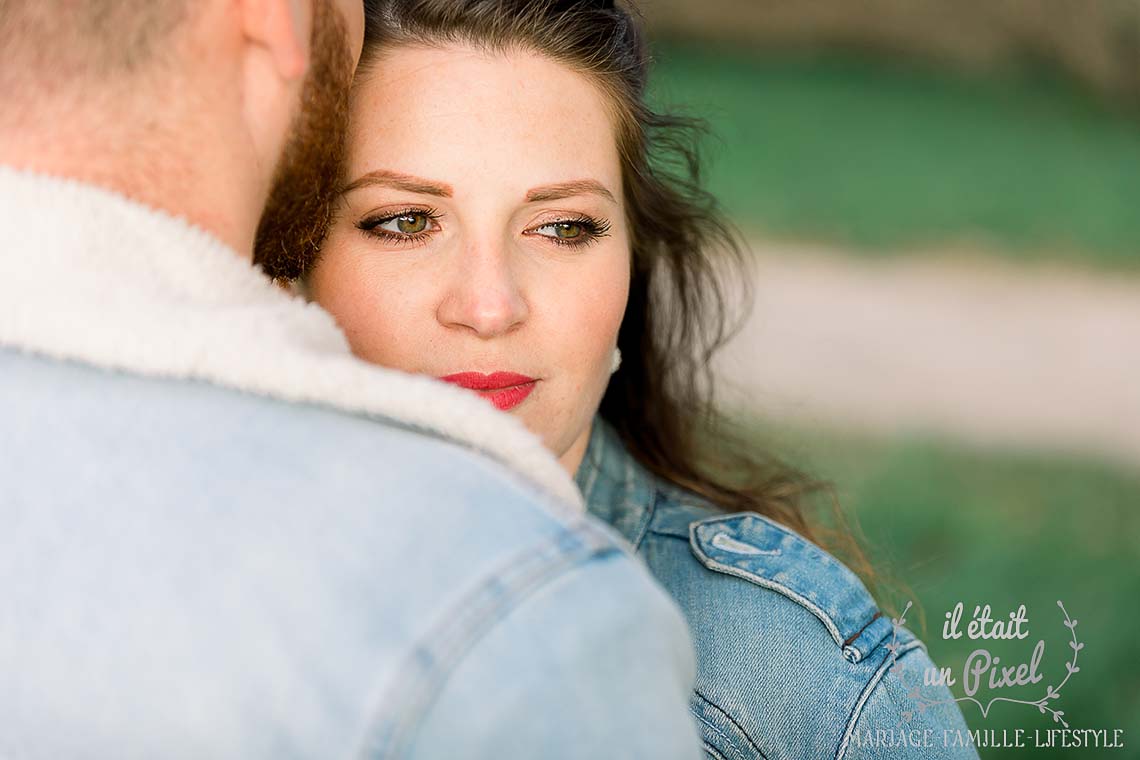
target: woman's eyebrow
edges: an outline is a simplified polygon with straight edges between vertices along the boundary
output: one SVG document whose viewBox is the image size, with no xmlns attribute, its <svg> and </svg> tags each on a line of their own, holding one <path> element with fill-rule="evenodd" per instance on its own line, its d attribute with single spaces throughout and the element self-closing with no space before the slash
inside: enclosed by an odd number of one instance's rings
<svg viewBox="0 0 1140 760">
<path fill-rule="evenodd" d="M 596 194 L 616 203 L 614 195 L 600 182 L 590 179 L 583 179 L 533 188 L 526 194 L 526 201 L 530 203 L 557 200 L 583 194 Z"/>
<path fill-rule="evenodd" d="M 448 198 L 453 196 L 453 190 L 450 185 L 402 173 L 386 170 L 374 170 L 363 175 L 345 186 L 341 192 L 345 194 L 362 187 L 373 186 L 386 186 L 414 193 Z"/>
</svg>

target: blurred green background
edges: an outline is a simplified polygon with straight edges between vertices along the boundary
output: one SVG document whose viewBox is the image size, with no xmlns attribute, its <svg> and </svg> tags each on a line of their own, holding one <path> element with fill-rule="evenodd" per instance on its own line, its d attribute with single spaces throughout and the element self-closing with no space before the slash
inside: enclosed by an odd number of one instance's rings
<svg viewBox="0 0 1140 760">
<path fill-rule="evenodd" d="M 861 255 L 893 254 L 914 247 L 966 243 L 1009 257 L 1055 257 L 1096 266 L 1140 270 L 1140 136 L 1136 109 L 1098 99 L 1058 72 L 1039 66 L 985 77 L 863 55 L 789 53 L 761 55 L 736 47 L 720 48 L 675 42 L 659 47 L 655 100 L 669 110 L 689 112 L 708 121 L 715 137 L 708 145 L 709 185 L 743 228 L 772 237 L 819 240 L 846 245 Z"/>
<path fill-rule="evenodd" d="M 1113 468 L 1091 459 L 1062 459 L 1010 451 L 967 449 L 935 436 L 909 436 L 886 439 L 831 430 L 771 426 L 756 434 L 757 445 L 776 450 L 810 471 L 834 482 L 846 512 L 858 525 L 885 573 L 880 600 L 900 612 L 909 600 L 916 605 L 907 614 L 907 625 L 924 639 L 936 663 L 960 676 L 969 653 L 982 646 L 1009 664 L 1027 662 L 1036 640 L 1046 640 L 1040 686 L 985 693 L 1034 700 L 1065 677 L 1069 636 L 1057 600 L 1063 601 L 1084 647 L 1079 657 L 1080 670 L 1064 688 L 1056 706 L 1074 728 L 1125 729 L 1125 749 L 1111 752 L 1118 757 L 1140 757 L 1134 740 L 1140 727 L 1140 659 L 1135 631 L 1140 627 L 1140 475 Z M 958 602 L 964 602 L 963 630 L 975 605 L 991 605 L 996 620 L 1026 604 L 1030 637 L 1024 642 L 942 640 L 943 615 Z M 975 704 L 960 705 L 970 729 L 1046 729 L 1060 727 L 1031 706 L 998 703 L 983 720 Z M 980 751 L 981 757 L 1096 757 L 1095 750 L 1035 750 L 1031 748 Z M 965 695 L 960 686 L 951 689 L 956 697 Z"/>
<path fill-rule="evenodd" d="M 1140 282 L 1140 15 L 1131 4 L 1062 4 L 1066 16 L 1033 18 L 1045 3 L 1021 2 L 1022 16 L 1005 18 L 1006 40 L 985 25 L 984 4 L 961 2 L 961 15 L 938 17 L 958 38 L 935 28 L 908 34 L 941 6 L 935 1 L 878 4 L 883 17 L 851 21 L 835 3 L 805 3 L 801 20 L 789 3 L 760 2 L 771 14 L 736 12 L 730 2 L 670 0 L 646 11 L 655 29 L 653 101 L 667 110 L 706 118 L 714 132 L 706 147 L 708 184 L 749 240 L 771 247 L 820 244 L 856 260 L 903 260 L 952 250 L 1017 267 L 1053 261 L 1107 282 Z M 1032 641 L 1046 639 L 1042 686 L 1063 679 L 1069 639 L 1057 601 L 1063 600 L 1087 648 L 1057 704 L 1074 728 L 1124 729 L 1126 749 L 1108 752 L 1120 758 L 1140 755 L 1140 462 L 1091 452 L 1062 455 L 1005 445 L 983 446 L 938 430 L 893 434 L 820 423 L 820 417 L 768 419 L 762 402 L 747 410 L 754 442 L 836 485 L 846 512 L 860 524 L 877 565 L 901 584 L 887 584 L 883 597 L 897 609 L 914 600 L 906 622 L 925 639 L 934 661 L 959 673 L 968 654 L 983 642 L 941 640 L 942 615 L 957 602 L 992 605 L 998 617 L 1026 604 Z M 1028 705 L 994 705 L 987 719 L 971 704 L 961 705 L 972 729 L 1049 729 L 1058 725 Z M 1104 749 L 980 750 L 981 757 L 1097 757 Z M 1018 642 L 990 648 L 1011 662 L 1027 659 L 1033 646 Z M 1140 333 L 1114 336 L 1119 351 L 1140 356 Z M 1107 383 L 1140 395 L 1140 378 L 1104 378 Z M 1033 687 L 1008 696 L 1038 698 Z"/>
</svg>

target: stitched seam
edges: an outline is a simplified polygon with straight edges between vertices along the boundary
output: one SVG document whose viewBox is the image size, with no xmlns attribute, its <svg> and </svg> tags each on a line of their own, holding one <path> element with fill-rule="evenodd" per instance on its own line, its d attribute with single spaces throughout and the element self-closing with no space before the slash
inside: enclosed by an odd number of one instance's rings
<svg viewBox="0 0 1140 760">
<path fill-rule="evenodd" d="M 816 616 L 824 625 L 837 645 L 843 647 L 843 637 L 836 625 L 829 615 L 811 601 L 783 585 L 749 572 L 724 564 L 712 559 L 702 551 L 696 541 L 691 540 L 690 544 L 708 567 L 752 582 L 780 593 L 801 604 Z"/>
<path fill-rule="evenodd" d="M 676 539 L 688 543 L 687 537 L 680 536 L 673 533 L 668 532 L 653 528 L 648 528 L 646 532 L 651 533 L 657 536 Z"/>
<path fill-rule="evenodd" d="M 707 518 L 699 522 L 703 525 L 709 525 L 717 523 L 734 521 L 743 516 L 752 517 L 766 524 L 770 527 L 780 532 L 785 532 L 798 538 L 810 546 L 820 549 L 815 544 L 793 529 L 766 516 L 753 511 L 738 512 L 730 513 Z M 826 551 L 824 555 L 826 558 Z"/>
<path fill-rule="evenodd" d="M 781 549 L 762 549 L 737 540 L 723 532 L 716 532 L 710 542 L 714 546 L 727 552 L 749 556 L 759 556 L 763 555 L 772 556 L 777 556 L 783 553 Z"/>
<path fill-rule="evenodd" d="M 360 753 L 362 757 L 397 757 L 418 723 L 424 717 L 448 676 L 485 633 L 546 584 L 577 566 L 621 550 L 614 547 L 596 544 L 594 536 L 563 530 L 540 544 L 512 557 L 486 576 L 480 583 L 437 619 L 410 649 L 380 700 Z M 565 546 L 570 537 L 583 542 L 577 546 Z M 384 718 L 387 714 L 396 715 L 389 721 Z"/>
<path fill-rule="evenodd" d="M 636 491 L 636 483 L 634 477 L 633 462 L 632 457 L 628 456 L 628 451 L 626 454 L 624 465 L 623 484 L 623 503 L 627 513 L 631 510 L 636 510 L 639 506 L 637 501 L 633 498 Z"/>
<path fill-rule="evenodd" d="M 713 710 L 734 726 L 748 743 L 750 749 L 764 758 L 764 754 L 759 748 L 745 729 L 728 713 L 707 697 L 698 689 L 694 689 L 693 693 L 698 698 L 707 706 Z"/>
<path fill-rule="evenodd" d="M 724 742 L 732 751 L 735 757 L 740 760 L 744 760 L 744 756 L 729 736 L 703 716 L 699 714 L 690 706 L 690 712 L 710 731 L 721 738 Z M 704 740 L 707 745 L 707 740 Z"/>
<path fill-rule="evenodd" d="M 907 652 L 919 646 L 920 642 L 917 639 L 901 647 L 893 659 L 889 655 L 868 683 L 856 703 L 848 720 L 847 725 L 836 755 L 836 760 L 843 760 L 847 751 L 851 737 L 854 732 L 856 723 L 861 716 L 862 711 L 874 690 L 892 666 Z"/>
<path fill-rule="evenodd" d="M 584 500 L 588 505 L 596 483 L 601 466 L 602 453 L 606 444 L 604 438 L 600 430 L 594 431 L 592 429 L 592 440 L 597 440 L 597 451 L 591 452 L 590 462 L 591 466 L 588 472 L 586 482 L 582 490 Z M 593 423 L 596 427 L 599 423 L 596 419 Z M 596 438 L 593 434 L 597 433 Z"/>
<path fill-rule="evenodd" d="M 866 624 L 855 633 L 842 643 L 846 646 L 851 644 L 876 620 L 882 616 L 882 611 L 877 611 Z"/>
<path fill-rule="evenodd" d="M 723 754 L 706 740 L 702 739 L 703 748 L 706 754 L 710 756 L 715 760 L 727 760 Z"/>
<path fill-rule="evenodd" d="M 725 572 L 759 582 L 760 577 L 743 570 L 746 575 L 731 571 L 722 564 L 711 559 L 700 547 L 701 540 L 697 535 L 698 529 L 704 526 L 739 520 L 743 515 L 762 521 L 778 531 L 786 532 L 802 541 L 812 560 L 821 563 L 850 581 L 866 592 L 865 587 L 857 576 L 839 560 L 795 531 L 763 515 L 753 512 L 744 512 L 723 515 L 713 518 L 709 518 L 690 524 L 690 540 L 694 553 L 716 565 Z M 781 592 L 804 605 L 823 622 L 841 649 L 845 647 L 842 635 L 833 617 L 815 604 L 787 587 L 772 581 L 768 587 Z M 877 610 L 872 597 L 870 609 Z"/>
<path fill-rule="evenodd" d="M 654 490 L 652 499 L 647 507 L 638 532 L 632 545 L 633 545 L 635 552 L 640 550 L 641 545 L 644 540 L 647 533 L 657 531 L 651 531 L 650 527 L 652 520 L 656 513 L 659 494 Z"/>
</svg>

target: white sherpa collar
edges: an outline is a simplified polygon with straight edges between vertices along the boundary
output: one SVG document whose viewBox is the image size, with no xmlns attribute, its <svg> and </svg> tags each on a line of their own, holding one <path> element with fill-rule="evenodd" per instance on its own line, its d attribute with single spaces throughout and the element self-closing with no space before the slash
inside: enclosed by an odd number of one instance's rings
<svg viewBox="0 0 1140 760">
<path fill-rule="evenodd" d="M 286 293 L 215 238 L 184 221 L 140 205 L 114 193 L 74 181 L 24 173 L 0 165 L 0 219 L 4 241 L 0 248 L 0 278 L 6 294 L 0 300 L 0 344 L 39 354 L 147 376 L 194 379 L 286 401 L 314 403 L 392 421 L 426 431 L 490 455 L 557 497 L 558 508 L 580 513 L 583 501 L 572 479 L 532 433 L 517 420 L 466 391 L 429 378 L 376 367 L 355 359 L 332 317 L 318 307 Z"/>
</svg>

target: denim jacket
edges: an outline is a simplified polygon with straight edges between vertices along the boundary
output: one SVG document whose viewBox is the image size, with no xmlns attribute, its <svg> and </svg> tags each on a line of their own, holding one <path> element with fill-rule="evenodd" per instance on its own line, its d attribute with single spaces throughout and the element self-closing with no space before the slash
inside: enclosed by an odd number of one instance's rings
<svg viewBox="0 0 1140 760">
<path fill-rule="evenodd" d="M 516 420 L 463 390 L 355 360 L 329 314 L 286 295 L 229 248 L 186 223 L 95 187 L 0 169 L 0 280 L 8 287 L 0 305 L 0 758 L 243 758 L 471 759 L 620 757 L 689 760 L 701 752 L 687 703 L 696 664 L 682 613 L 610 528 L 584 513 L 578 488 L 545 447 Z"/>
<path fill-rule="evenodd" d="M 976 758 L 960 711 L 947 689 L 923 686 L 924 700 L 942 703 L 932 708 L 920 707 L 908 694 L 932 664 L 922 642 L 881 612 L 859 579 L 835 558 L 786 527 L 756 513 L 725 514 L 700 497 L 654 476 L 634 459 L 611 426 L 596 415 L 584 459 L 575 476 L 591 512 L 617 528 L 684 611 L 697 649 L 698 676 L 689 704 L 701 732 L 706 756 L 720 760 L 799 760 L 875 758 Z"/>
</svg>

